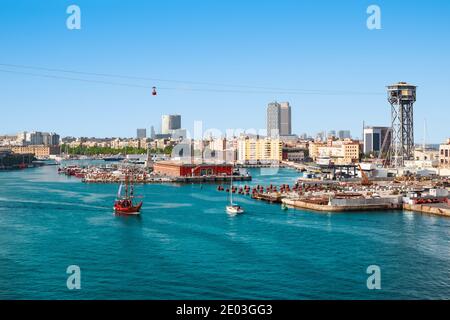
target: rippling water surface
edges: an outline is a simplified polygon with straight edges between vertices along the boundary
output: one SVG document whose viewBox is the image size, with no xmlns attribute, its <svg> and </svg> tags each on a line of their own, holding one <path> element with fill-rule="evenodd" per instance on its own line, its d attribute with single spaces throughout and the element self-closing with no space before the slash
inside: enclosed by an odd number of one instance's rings
<svg viewBox="0 0 450 320">
<path fill-rule="evenodd" d="M 216 191 L 215 185 L 139 185 L 137 192 L 145 196 L 142 217 L 115 217 L 111 211 L 118 185 L 83 184 L 77 179 L 57 175 L 55 166 L 28 170 L 0 173 L 0 298 L 5 299 L 348 299 L 389 299 L 450 298 L 450 219 L 405 212 L 368 212 L 328 214 L 294 210 L 282 211 L 279 206 L 254 201 L 243 195 L 236 200 L 245 207 L 247 214 L 230 218 L 225 212 L 226 194 Z M 284 169 L 274 176 L 270 171 L 252 170 L 253 184 L 292 183 L 296 177 L 295 171 Z M 369 291 L 366 285 L 368 265 L 378 265 L 381 269 L 382 291 Z M 81 269 L 81 290 L 69 291 L 66 286 L 66 267 L 77 264 Z"/>
</svg>

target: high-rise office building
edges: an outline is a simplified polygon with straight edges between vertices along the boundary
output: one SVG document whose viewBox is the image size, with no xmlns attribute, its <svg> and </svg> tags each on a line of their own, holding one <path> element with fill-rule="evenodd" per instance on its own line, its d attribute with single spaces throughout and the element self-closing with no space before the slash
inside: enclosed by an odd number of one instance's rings
<svg viewBox="0 0 450 320">
<path fill-rule="evenodd" d="M 327 137 L 329 138 L 330 137 L 337 137 L 336 132 L 335 130 L 330 130 L 328 133 Z"/>
<path fill-rule="evenodd" d="M 58 134 L 51 132 L 53 133 L 43 132 L 34 131 L 32 132 L 22 132 L 17 135 L 17 141 L 18 141 L 20 145 L 37 145 L 54 146 L 58 146 L 60 143 L 60 137 Z"/>
<path fill-rule="evenodd" d="M 51 132 L 53 133 L 42 133 L 43 139 L 43 144 L 47 146 L 58 146 L 60 143 L 60 137 L 58 134 Z"/>
<path fill-rule="evenodd" d="M 270 137 L 278 137 L 280 133 L 280 106 L 278 103 L 274 102 L 275 103 L 269 103 L 267 109 L 267 136 Z"/>
<path fill-rule="evenodd" d="M 137 133 L 136 135 L 137 139 L 142 139 L 147 137 L 146 129 L 137 129 Z"/>
<path fill-rule="evenodd" d="M 291 108 L 288 102 L 279 103 L 273 102 L 268 104 L 267 111 L 267 136 L 272 137 L 287 136 L 292 134 L 291 121 Z"/>
<path fill-rule="evenodd" d="M 27 133 L 26 142 L 31 145 L 43 145 L 44 143 L 44 135 L 42 132 L 32 131 L 34 132 Z"/>
<path fill-rule="evenodd" d="M 378 155 L 381 153 L 386 153 L 390 149 L 391 143 L 391 132 L 392 132 L 390 127 L 365 127 L 364 130 L 364 147 L 363 151 L 365 155 L 366 154 L 374 153 Z"/>
<path fill-rule="evenodd" d="M 170 134 L 174 130 L 181 129 L 181 116 L 179 115 L 163 115 L 162 118 L 161 129 L 161 133 L 164 134 Z"/>
<path fill-rule="evenodd" d="M 150 137 L 151 139 L 155 139 L 156 134 L 155 131 L 154 126 L 151 126 L 150 131 Z"/>
<path fill-rule="evenodd" d="M 291 121 L 291 108 L 289 104 L 289 102 L 284 102 L 280 103 L 280 135 L 283 136 L 288 136 L 292 134 Z"/>
<path fill-rule="evenodd" d="M 342 140 L 347 139 L 351 139 L 351 131 L 349 130 L 339 130 L 338 133 L 338 138 Z"/>
</svg>

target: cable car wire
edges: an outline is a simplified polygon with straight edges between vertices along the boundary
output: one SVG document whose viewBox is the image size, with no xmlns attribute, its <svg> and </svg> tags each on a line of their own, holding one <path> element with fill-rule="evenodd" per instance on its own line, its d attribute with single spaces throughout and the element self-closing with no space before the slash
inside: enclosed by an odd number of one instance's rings
<svg viewBox="0 0 450 320">
<path fill-rule="evenodd" d="M 183 87 L 164 87 L 158 86 L 158 89 L 186 91 L 196 91 L 232 93 L 254 93 L 259 94 L 263 93 L 280 94 L 304 94 L 327 95 L 378 95 L 384 93 L 378 92 L 339 91 L 335 90 L 311 89 L 286 89 L 274 87 L 266 87 L 230 84 L 224 84 L 208 82 L 185 81 L 133 76 L 104 73 L 96 73 L 62 69 L 38 67 L 25 65 L 8 64 L 0 63 L 0 66 L 15 68 L 38 70 L 49 72 L 54 72 L 74 74 L 89 76 L 135 80 L 141 80 L 157 82 L 169 82 L 187 85 L 200 85 L 235 88 L 251 89 L 253 90 L 220 89 Z M 70 80 L 103 84 L 142 88 L 153 88 L 153 86 L 110 81 L 102 80 L 79 78 L 70 77 L 58 75 L 33 73 L 23 71 L 9 70 L 0 70 L 0 72 L 26 75 L 49 78 Z"/>
</svg>

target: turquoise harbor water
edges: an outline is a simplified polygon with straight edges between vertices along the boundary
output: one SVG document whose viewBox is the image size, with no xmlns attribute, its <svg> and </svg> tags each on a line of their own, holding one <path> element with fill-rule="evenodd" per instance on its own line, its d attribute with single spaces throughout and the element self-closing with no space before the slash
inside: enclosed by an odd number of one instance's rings
<svg viewBox="0 0 450 320">
<path fill-rule="evenodd" d="M 57 175 L 55 166 L 0 173 L 0 299 L 389 299 L 450 298 L 450 219 L 403 212 L 327 214 L 293 210 L 282 211 L 279 206 L 254 201 L 244 195 L 236 198 L 245 207 L 247 214 L 230 218 L 225 212 L 226 194 L 216 191 L 214 185 L 147 185 L 137 187 L 145 199 L 142 217 L 115 217 L 112 212 L 112 205 L 118 185 L 86 185 L 77 179 Z M 254 177 L 252 184 L 293 183 L 296 173 L 285 168 L 276 175 L 261 175 L 259 170 L 251 170 Z M 380 265 L 382 291 L 369 291 L 366 286 L 368 265 Z M 77 264 L 81 269 L 81 290 L 68 291 L 66 267 Z"/>
</svg>

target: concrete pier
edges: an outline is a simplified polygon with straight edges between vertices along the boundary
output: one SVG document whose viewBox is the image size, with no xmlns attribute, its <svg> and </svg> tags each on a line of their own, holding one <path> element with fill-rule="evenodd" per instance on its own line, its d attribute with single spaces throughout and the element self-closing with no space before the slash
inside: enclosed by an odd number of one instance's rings
<svg viewBox="0 0 450 320">
<path fill-rule="evenodd" d="M 295 208 L 311 210 L 323 212 L 337 212 L 360 211 L 385 210 L 398 210 L 402 209 L 402 205 L 398 203 L 392 202 L 374 202 L 368 201 L 365 203 L 356 204 L 338 205 L 323 204 L 310 202 L 303 200 L 283 199 L 282 203 Z"/>
<path fill-rule="evenodd" d="M 450 205 L 443 203 L 441 204 L 432 204 L 420 205 L 404 204 L 403 207 L 404 210 L 417 212 L 435 215 L 441 216 L 450 217 Z"/>
</svg>

